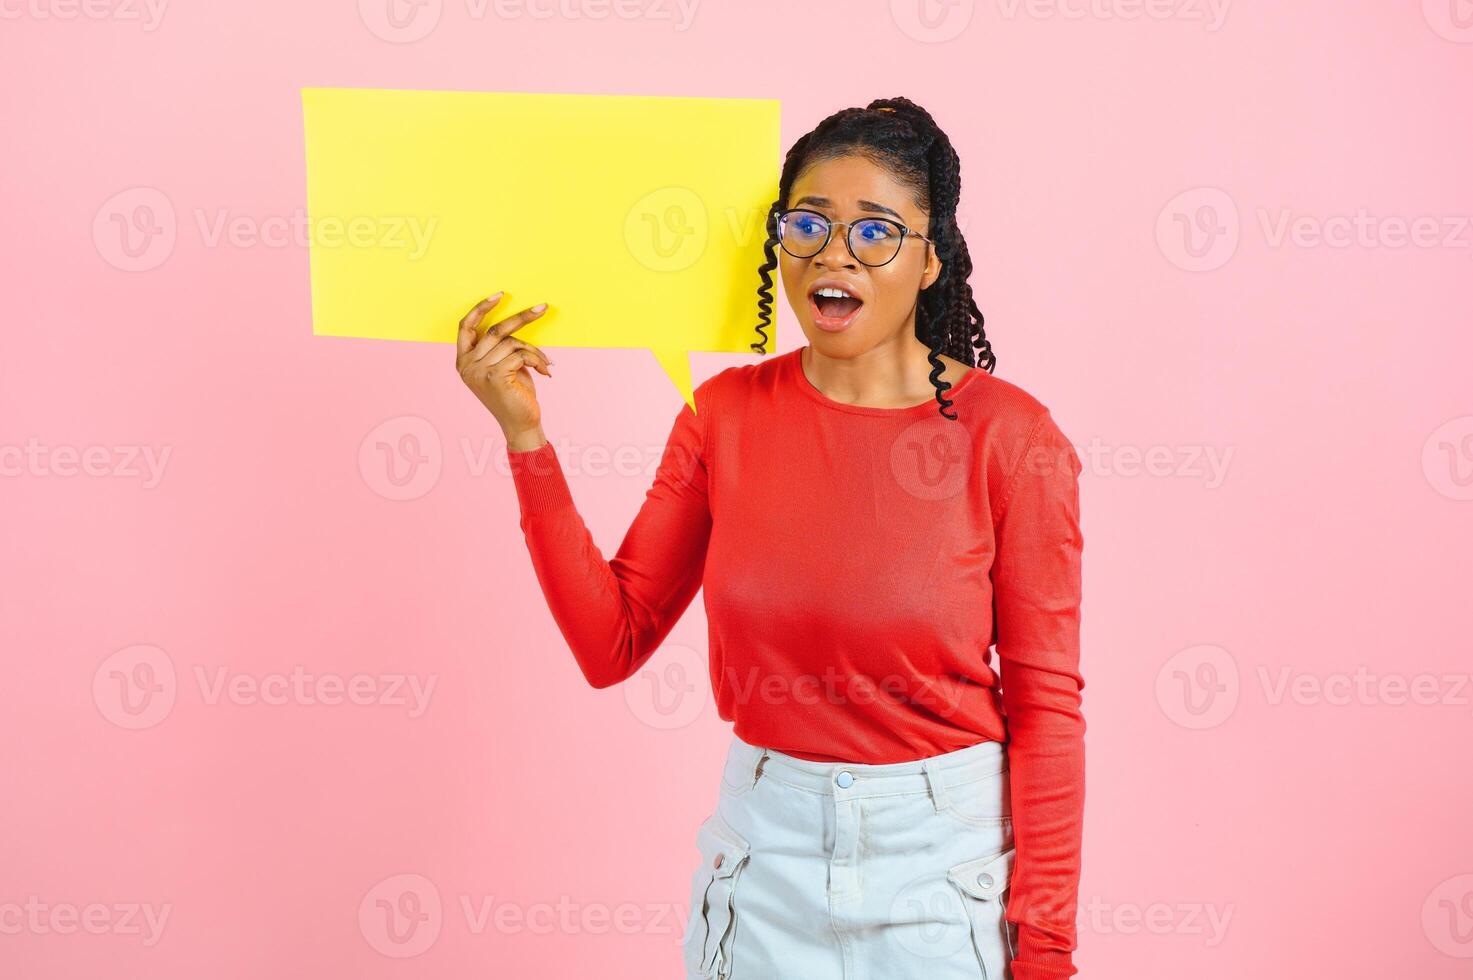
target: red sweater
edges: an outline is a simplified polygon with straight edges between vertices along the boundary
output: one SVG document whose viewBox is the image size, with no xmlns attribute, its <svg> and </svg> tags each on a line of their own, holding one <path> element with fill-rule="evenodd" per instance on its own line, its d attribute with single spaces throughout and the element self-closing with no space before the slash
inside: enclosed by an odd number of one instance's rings
<svg viewBox="0 0 1473 980">
<path fill-rule="evenodd" d="M 989 740 L 1008 741 L 1016 859 L 1006 915 L 1020 926 L 1014 980 L 1072 977 L 1084 790 L 1084 752 L 1079 649 L 1081 539 L 1077 494 L 1078 456 L 1043 405 L 1016 386 L 975 368 L 947 392 L 959 421 L 942 418 L 935 401 L 907 408 L 854 407 L 823 396 L 803 372 L 800 349 L 721 371 L 694 389 L 698 413 L 682 404 L 650 490 L 614 558 L 606 562 L 577 511 L 553 446 L 508 454 L 527 548 L 551 612 L 589 684 L 602 689 L 631 677 L 652 656 L 702 587 L 709 626 L 710 678 L 720 716 L 746 741 L 811 760 L 880 763 L 908 761 Z"/>
</svg>

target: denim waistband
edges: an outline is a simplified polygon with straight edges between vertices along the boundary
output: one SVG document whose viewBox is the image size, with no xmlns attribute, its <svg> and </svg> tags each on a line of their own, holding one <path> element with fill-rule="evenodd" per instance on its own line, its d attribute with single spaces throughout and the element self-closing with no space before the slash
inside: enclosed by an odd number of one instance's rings
<svg viewBox="0 0 1473 980">
<path fill-rule="evenodd" d="M 964 784 L 1006 772 L 1008 765 L 1006 744 L 989 740 L 926 758 L 893 763 L 865 764 L 806 760 L 772 749 L 748 743 L 733 733 L 727 758 L 738 765 L 743 779 L 752 781 L 771 776 L 783 782 L 816 793 L 848 797 L 883 796 L 917 793 L 929 793 L 944 800 L 944 787 Z"/>
</svg>

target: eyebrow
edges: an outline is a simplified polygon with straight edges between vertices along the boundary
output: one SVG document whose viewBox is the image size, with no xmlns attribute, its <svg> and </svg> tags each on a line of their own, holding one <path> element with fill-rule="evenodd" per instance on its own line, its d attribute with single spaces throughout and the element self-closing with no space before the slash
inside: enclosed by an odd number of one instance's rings
<svg viewBox="0 0 1473 980">
<path fill-rule="evenodd" d="M 903 216 L 892 209 L 880 204 L 861 199 L 858 203 L 860 210 L 892 215 L 904 224 Z M 794 206 L 809 204 L 821 207 L 833 207 L 832 202 L 827 198 L 809 195 L 798 200 Z"/>
</svg>

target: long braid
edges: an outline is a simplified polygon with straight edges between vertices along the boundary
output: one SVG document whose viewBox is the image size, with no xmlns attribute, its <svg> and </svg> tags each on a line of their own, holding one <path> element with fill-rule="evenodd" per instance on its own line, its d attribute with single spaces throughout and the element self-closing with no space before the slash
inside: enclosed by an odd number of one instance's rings
<svg viewBox="0 0 1473 980">
<path fill-rule="evenodd" d="M 955 217 L 961 191 L 960 160 L 948 138 L 925 109 L 903 97 L 875 100 L 863 108 L 846 108 L 828 117 L 792 145 L 785 158 L 777 198 L 767 214 L 764 263 L 760 268 L 758 341 L 751 345 L 754 351 L 765 354 L 768 339 L 764 328 L 772 323 L 772 271 L 777 267 L 777 216 L 785 207 L 797 176 L 811 163 L 857 151 L 888 164 L 900 181 L 913 189 L 920 204 L 930 215 L 929 235 L 944 266 L 936 282 L 919 293 L 915 328 L 917 338 L 926 345 L 940 414 L 955 421 L 956 417 L 944 392 L 952 386 L 941 380 L 944 364 L 942 354 L 991 373 L 997 364 L 968 280 L 973 268 L 967 246 Z"/>
</svg>

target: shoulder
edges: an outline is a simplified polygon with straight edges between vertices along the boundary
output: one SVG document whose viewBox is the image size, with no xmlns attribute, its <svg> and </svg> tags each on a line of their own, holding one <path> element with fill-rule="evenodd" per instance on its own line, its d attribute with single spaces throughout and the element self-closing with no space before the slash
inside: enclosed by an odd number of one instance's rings
<svg viewBox="0 0 1473 980">
<path fill-rule="evenodd" d="M 994 435 L 1011 439 L 1042 438 L 1046 436 L 1058 439 L 1066 438 L 1059 429 L 1050 407 L 1042 399 L 1018 384 L 974 368 L 980 374 L 968 383 L 976 397 L 978 421 L 981 427 L 993 430 Z"/>
<path fill-rule="evenodd" d="M 779 374 L 788 359 L 796 356 L 798 350 L 779 354 L 767 355 L 758 361 L 730 366 L 722 369 L 694 388 L 698 412 L 704 412 L 708 404 L 716 411 L 730 411 L 758 391 L 770 391 L 778 384 Z"/>
<path fill-rule="evenodd" d="M 969 381 L 974 438 L 979 442 L 989 480 L 999 494 L 993 498 L 999 501 L 1006 498 L 1008 489 L 1022 469 L 1078 474 L 1078 460 L 1073 446 L 1056 422 L 1048 404 L 1016 383 L 984 372 Z"/>
</svg>

